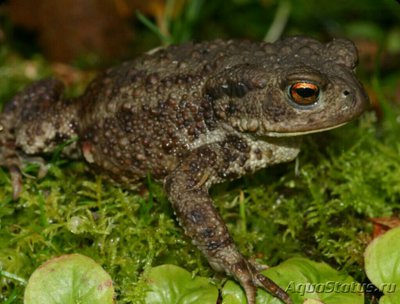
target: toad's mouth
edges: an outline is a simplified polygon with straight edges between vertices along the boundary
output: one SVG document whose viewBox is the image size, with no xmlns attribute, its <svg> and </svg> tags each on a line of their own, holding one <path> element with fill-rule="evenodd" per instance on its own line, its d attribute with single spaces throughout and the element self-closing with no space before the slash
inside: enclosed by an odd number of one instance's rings
<svg viewBox="0 0 400 304">
<path fill-rule="evenodd" d="M 305 135 L 309 134 L 322 132 L 338 128 L 346 124 L 351 121 L 346 121 L 328 126 L 325 126 L 320 128 L 314 127 L 307 130 L 307 129 L 291 131 L 290 128 L 285 129 L 277 131 L 270 131 L 271 127 L 267 125 L 265 125 L 261 122 L 255 119 L 246 120 L 248 119 L 242 119 L 238 121 L 231 121 L 231 124 L 241 132 L 244 133 L 250 134 L 257 137 L 261 136 L 262 137 L 292 137 Z"/>
<path fill-rule="evenodd" d="M 345 122 L 343 123 L 323 128 L 309 130 L 301 131 L 289 132 L 291 131 L 285 132 L 287 131 L 277 132 L 266 132 L 262 135 L 268 137 L 290 137 L 299 136 L 316 133 L 327 131 L 338 128 L 347 124 L 349 122 Z"/>
</svg>

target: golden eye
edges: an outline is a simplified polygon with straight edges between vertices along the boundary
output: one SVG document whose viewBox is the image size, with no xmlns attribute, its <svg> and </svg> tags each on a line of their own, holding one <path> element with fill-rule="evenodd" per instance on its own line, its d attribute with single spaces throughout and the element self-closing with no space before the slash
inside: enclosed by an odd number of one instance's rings
<svg viewBox="0 0 400 304">
<path fill-rule="evenodd" d="M 305 106 L 314 104 L 318 99 L 319 93 L 319 87 L 316 85 L 312 83 L 306 82 L 299 82 L 290 86 L 289 91 L 290 96 L 293 102 L 294 102 L 299 105 L 303 105 Z"/>
</svg>

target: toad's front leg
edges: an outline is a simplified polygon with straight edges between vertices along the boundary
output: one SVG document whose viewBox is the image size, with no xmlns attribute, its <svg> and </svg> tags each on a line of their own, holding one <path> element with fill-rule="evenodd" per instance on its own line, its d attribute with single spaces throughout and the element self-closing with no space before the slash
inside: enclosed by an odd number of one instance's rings
<svg viewBox="0 0 400 304">
<path fill-rule="evenodd" d="M 192 239 L 194 244 L 200 249 L 207 258 L 211 266 L 218 271 L 224 271 L 233 276 L 243 286 L 249 304 L 256 304 L 256 288 L 261 287 L 280 299 L 285 303 L 292 303 L 288 295 L 272 281 L 259 273 L 255 266 L 243 257 L 236 247 L 221 217 L 215 208 L 208 192 L 210 185 L 218 180 L 223 170 L 227 170 L 227 156 L 223 147 L 216 143 L 201 147 L 193 151 L 190 156 L 183 161 L 174 172 L 167 177 L 164 186 L 175 211 L 178 220 L 184 229 L 186 234 Z M 244 157 L 240 152 L 236 151 L 233 156 Z"/>
</svg>

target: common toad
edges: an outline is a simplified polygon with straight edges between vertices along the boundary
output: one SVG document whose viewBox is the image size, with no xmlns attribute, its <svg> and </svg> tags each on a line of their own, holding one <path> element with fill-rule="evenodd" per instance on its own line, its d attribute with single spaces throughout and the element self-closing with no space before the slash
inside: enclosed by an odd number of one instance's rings
<svg viewBox="0 0 400 304">
<path fill-rule="evenodd" d="M 75 137 L 80 138 L 64 149 L 64 155 L 74 157 L 82 155 L 91 167 L 120 183 L 130 186 L 150 173 L 155 180 L 162 182 L 179 222 L 193 242 L 204 253 L 213 269 L 231 274 L 244 288 L 249 304 L 255 304 L 256 287 L 264 288 L 287 303 L 292 303 L 287 294 L 273 282 L 259 273 L 260 267 L 242 256 L 236 247 L 208 192 L 213 184 L 236 178 L 268 166 L 293 160 L 299 152 L 299 135 L 327 130 L 344 124 L 358 116 L 364 111 L 368 103 L 367 95 L 354 73 L 357 60 L 357 52 L 352 42 L 340 38 L 324 44 L 310 38 L 290 37 L 273 43 L 241 41 L 218 41 L 170 46 L 108 70 L 91 82 L 83 96 L 69 100 L 62 97 L 64 87 L 60 81 L 53 79 L 42 80 L 31 85 L 6 105 L 0 117 L 0 164 L 9 168 L 12 177 L 14 198 L 18 197 L 21 187 L 21 160 L 24 156 L 51 152 L 61 143 Z"/>
</svg>

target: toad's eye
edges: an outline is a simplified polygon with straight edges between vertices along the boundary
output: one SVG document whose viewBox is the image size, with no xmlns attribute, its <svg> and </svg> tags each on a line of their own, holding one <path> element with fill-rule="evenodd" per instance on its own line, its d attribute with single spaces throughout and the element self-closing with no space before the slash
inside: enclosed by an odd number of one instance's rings
<svg viewBox="0 0 400 304">
<path fill-rule="evenodd" d="M 312 83 L 306 82 L 299 82 L 292 84 L 289 88 L 289 93 L 290 97 L 294 103 L 295 103 L 302 106 L 306 106 L 314 104 L 318 99 L 319 93 L 319 87 L 316 85 Z"/>
</svg>

